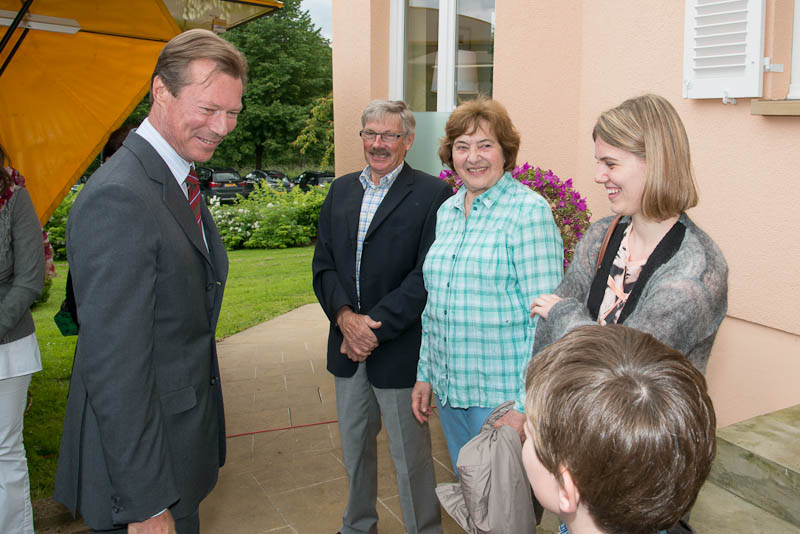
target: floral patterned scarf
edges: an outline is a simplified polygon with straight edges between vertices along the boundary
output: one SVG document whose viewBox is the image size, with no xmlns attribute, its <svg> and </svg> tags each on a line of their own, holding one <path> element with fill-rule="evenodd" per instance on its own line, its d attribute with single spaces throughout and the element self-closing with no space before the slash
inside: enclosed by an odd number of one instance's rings
<svg viewBox="0 0 800 534">
<path fill-rule="evenodd" d="M 5 205 L 12 197 L 14 193 L 17 188 L 25 186 L 25 182 L 24 178 L 20 175 L 18 171 L 10 167 L 6 167 L 6 171 L 12 176 L 12 184 L 7 191 L 0 196 L 0 212 Z"/>
</svg>

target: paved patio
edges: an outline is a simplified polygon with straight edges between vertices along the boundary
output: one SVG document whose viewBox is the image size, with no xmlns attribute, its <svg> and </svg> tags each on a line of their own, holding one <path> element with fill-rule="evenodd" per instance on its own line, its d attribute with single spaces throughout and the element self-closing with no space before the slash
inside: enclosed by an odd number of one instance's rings
<svg viewBox="0 0 800 534">
<path fill-rule="evenodd" d="M 218 344 L 228 433 L 228 456 L 215 490 L 200 506 L 201 534 L 334 534 L 341 525 L 341 517 L 347 501 L 347 482 L 336 421 L 334 381 L 326 369 L 325 355 L 328 321 L 318 304 L 302 307 L 225 339 Z M 392 460 L 383 430 L 379 436 L 379 455 L 378 526 L 381 534 L 405 533 Z M 437 483 L 455 481 L 438 418 L 434 415 L 430 420 Z M 89 531 L 79 522 L 57 521 L 55 516 L 65 517 L 62 506 L 50 502 L 52 520 L 42 519 L 38 533 L 82 534 Z M 555 534 L 558 530 L 555 517 L 547 514 L 537 534 Z M 444 534 L 464 532 L 443 511 Z"/>
<path fill-rule="evenodd" d="M 201 530 L 205 533 L 255 534 L 262 533 L 334 534 L 339 528 L 347 497 L 347 484 L 336 420 L 334 381 L 324 366 L 328 321 L 320 307 L 315 304 L 305 306 L 228 338 L 219 344 L 220 359 L 228 432 L 228 462 L 221 471 L 218 486 L 201 506 Z M 385 534 L 405 533 L 396 485 L 396 478 L 384 431 L 380 433 L 378 509 L 380 533 Z M 455 481 L 438 418 L 434 417 L 431 423 L 433 451 L 438 483 Z M 453 534 L 464 532 L 444 513 L 444 533 Z M 557 526 L 552 515 L 539 530 L 540 534 L 556 532 Z M 302 425 L 311 426 L 250 434 L 256 432 Z"/>
<path fill-rule="evenodd" d="M 347 496 L 347 484 L 337 427 L 333 378 L 325 368 L 325 350 L 328 322 L 319 305 L 305 306 L 228 338 L 218 344 L 225 399 L 228 437 L 228 458 L 215 489 L 200 507 L 201 534 L 334 534 L 339 527 Z M 798 529 L 765 513 L 711 484 L 706 484 L 692 512 L 692 523 L 696 530 L 705 534 L 768 532 L 796 534 Z M 385 434 L 381 431 L 379 455 L 378 525 L 381 534 L 404 533 L 394 471 Z M 64 507 L 50 499 L 35 503 L 36 532 L 40 534 L 86 534 L 90 531 L 79 521 L 72 521 Z M 455 481 L 438 418 L 434 415 L 430 420 L 437 483 Z M 536 534 L 555 534 L 558 530 L 557 519 L 547 511 Z M 464 532 L 443 512 L 444 534 L 456 534 Z"/>
</svg>

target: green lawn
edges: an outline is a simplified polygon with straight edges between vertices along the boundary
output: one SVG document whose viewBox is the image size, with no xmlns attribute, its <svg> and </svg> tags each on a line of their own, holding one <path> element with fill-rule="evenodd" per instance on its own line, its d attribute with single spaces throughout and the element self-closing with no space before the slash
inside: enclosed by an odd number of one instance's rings
<svg viewBox="0 0 800 534">
<path fill-rule="evenodd" d="M 31 497 L 35 500 L 52 495 L 61 432 L 74 352 L 76 337 L 62 337 L 52 319 L 64 298 L 67 267 L 66 262 L 56 262 L 58 277 L 54 279 L 49 300 L 34 310 L 36 332 L 42 355 L 43 371 L 35 374 L 30 387 L 31 404 L 25 418 L 24 438 L 30 471 Z M 311 261 L 313 247 L 278 250 L 242 250 L 229 252 L 230 270 L 217 333 L 217 338 L 223 338 L 305 304 L 315 302 L 311 281 Z"/>
</svg>

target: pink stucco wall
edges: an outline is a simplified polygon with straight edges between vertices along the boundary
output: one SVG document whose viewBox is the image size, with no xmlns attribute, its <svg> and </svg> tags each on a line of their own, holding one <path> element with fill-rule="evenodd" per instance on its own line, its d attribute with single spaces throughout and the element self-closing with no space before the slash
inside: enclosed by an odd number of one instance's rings
<svg viewBox="0 0 800 534">
<path fill-rule="evenodd" d="M 333 63 L 334 77 L 333 82 L 335 133 L 334 140 L 336 148 L 335 161 L 337 175 L 363 168 L 364 162 L 360 139 L 357 135 L 361 128 L 360 119 L 361 111 L 373 99 L 386 98 L 388 94 L 388 61 L 389 19 L 388 2 L 380 0 L 348 0 L 333 3 L 332 17 L 333 37 Z"/>
<path fill-rule="evenodd" d="M 800 402 L 800 295 L 800 233 L 795 218 L 800 164 L 800 117 L 766 117 L 750 115 L 750 100 L 740 99 L 737 105 L 724 105 L 718 100 L 688 100 L 681 98 L 683 35 L 683 2 L 641 1 L 634 10 L 623 0 L 602 2 L 588 0 L 566 4 L 557 0 L 538 0 L 534 2 L 497 2 L 495 97 L 506 103 L 525 139 L 521 157 L 542 166 L 553 168 L 559 175 L 572 177 L 588 198 L 596 218 L 609 213 L 602 189 L 592 182 L 594 166 L 591 130 L 598 114 L 628 97 L 648 92 L 658 93 L 669 99 L 682 115 L 690 140 L 702 202 L 689 214 L 719 243 L 729 263 L 729 316 L 722 327 L 707 371 L 721 425 Z M 768 15 L 785 6 L 769 2 Z M 784 46 L 788 38 L 782 34 L 776 46 Z M 519 31 L 521 19 L 532 31 Z M 502 31 L 515 26 L 517 32 Z"/>
<path fill-rule="evenodd" d="M 669 99 L 682 116 L 690 139 L 701 200 L 689 215 L 719 243 L 729 263 L 729 315 L 720 331 L 707 371 L 721 426 L 761 413 L 800 403 L 800 228 L 797 215 L 800 186 L 800 117 L 767 117 L 750 115 L 750 100 L 741 98 L 736 105 L 724 105 L 718 100 L 687 100 L 682 97 L 683 1 L 640 0 L 633 9 L 627 0 L 535 0 L 496 1 L 495 68 L 494 96 L 506 105 L 523 137 L 520 159 L 553 170 L 563 178 L 572 177 L 597 219 L 609 213 L 602 189 L 593 183 L 594 163 L 591 129 L 599 113 L 631 96 L 653 91 Z M 359 113 L 370 98 L 387 97 L 388 40 L 379 36 L 388 30 L 387 2 L 355 0 L 334 4 L 334 80 L 337 174 L 364 165 L 356 132 Z M 789 70 L 790 59 L 784 54 L 791 39 L 785 21 L 791 19 L 791 1 L 767 0 L 767 50 L 773 50 Z M 765 95 L 776 99 L 788 85 L 788 74 L 765 73 Z M 369 32 L 352 32 L 347 29 L 364 25 Z"/>
</svg>

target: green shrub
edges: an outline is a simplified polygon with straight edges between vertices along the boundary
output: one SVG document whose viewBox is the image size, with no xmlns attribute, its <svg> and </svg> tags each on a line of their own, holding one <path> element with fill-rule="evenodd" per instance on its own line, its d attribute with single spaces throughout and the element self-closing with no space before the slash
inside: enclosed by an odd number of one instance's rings
<svg viewBox="0 0 800 534">
<path fill-rule="evenodd" d="M 44 228 L 48 235 L 50 243 L 54 251 L 54 260 L 66 260 L 66 248 L 65 235 L 67 219 L 71 208 L 78 193 L 69 192 L 56 209 Z"/>
<path fill-rule="evenodd" d="M 216 200 L 211 201 L 210 210 L 215 220 L 224 244 L 228 250 L 243 248 L 282 248 L 307 245 L 315 238 L 319 211 L 327 193 L 329 187 L 311 188 L 307 193 L 297 188 L 289 192 L 278 191 L 260 182 L 246 199 L 240 198 L 234 205 L 222 205 Z"/>
<path fill-rule="evenodd" d="M 34 301 L 32 308 L 34 308 L 41 304 L 48 302 L 53 281 L 51 276 L 45 275 L 43 283 L 43 288 L 42 293 L 39 298 Z"/>
<path fill-rule="evenodd" d="M 313 237 L 316 238 L 316 233 L 320 210 L 328 192 L 329 184 L 322 187 L 312 187 L 308 192 L 303 193 L 298 186 L 288 193 L 290 201 L 295 201 L 292 196 L 300 197 L 301 201 L 298 206 L 297 223 L 302 225 L 311 228 L 313 233 Z"/>
<path fill-rule="evenodd" d="M 329 186 L 313 187 L 305 193 L 297 186 L 289 192 L 278 191 L 260 182 L 248 198 L 241 198 L 232 205 L 222 205 L 214 198 L 210 203 L 209 208 L 221 235 L 223 242 L 228 250 L 266 248 L 273 249 L 309 245 L 315 237 L 320 210 L 328 191 Z M 78 194 L 69 192 L 45 225 L 56 260 L 66 260 L 65 233 L 68 214 Z"/>
</svg>

